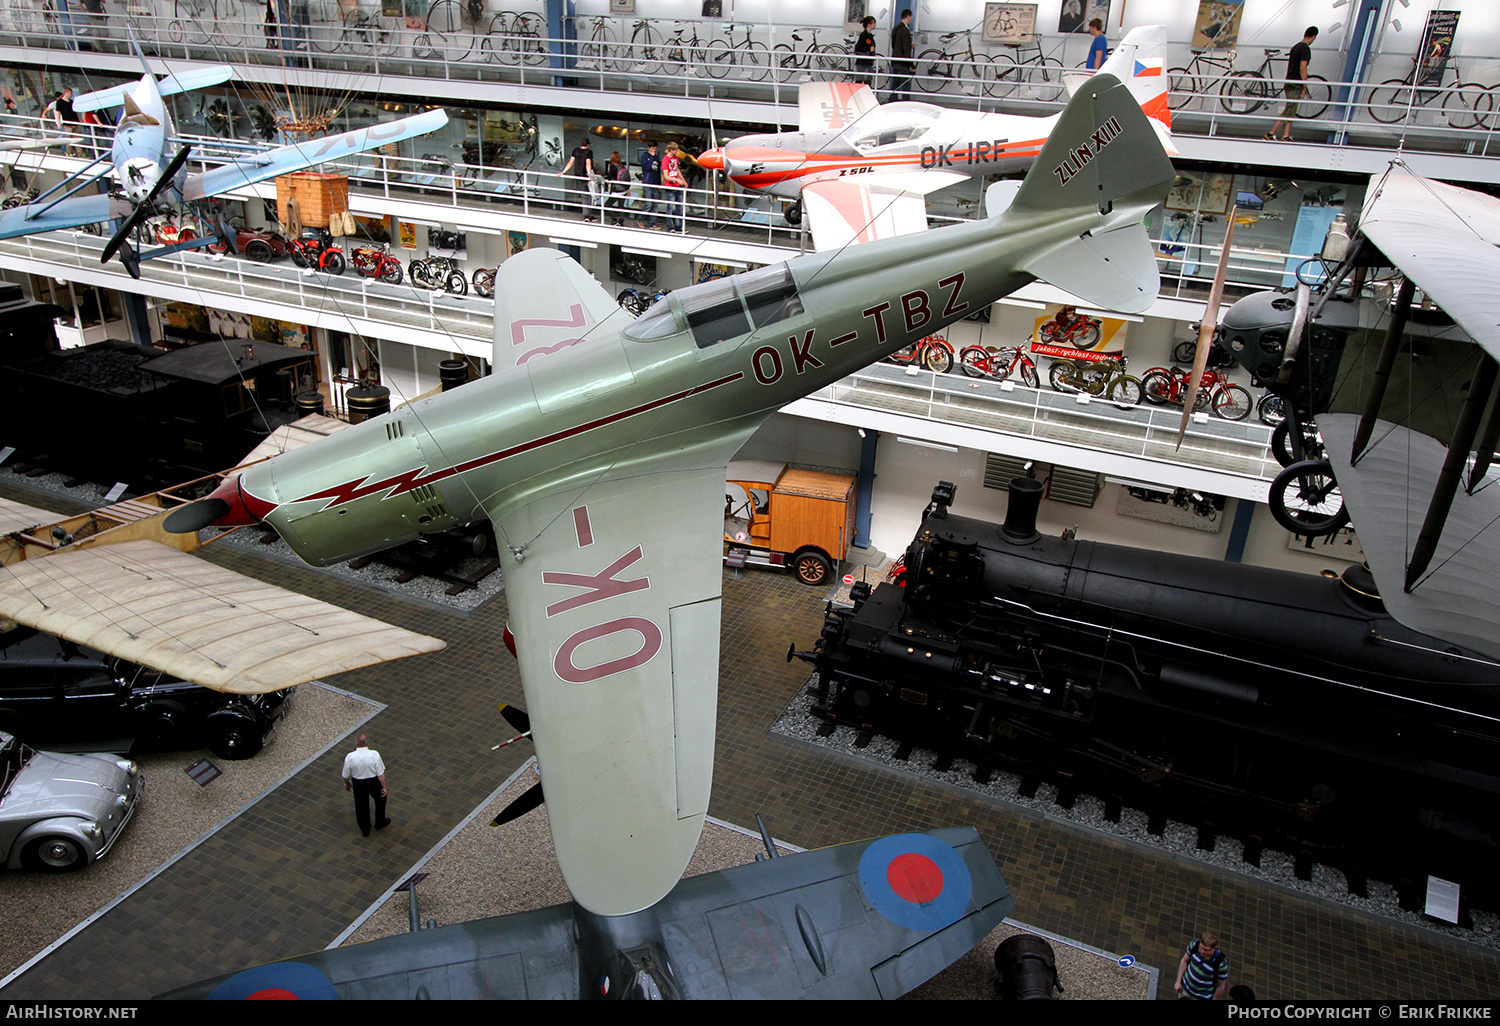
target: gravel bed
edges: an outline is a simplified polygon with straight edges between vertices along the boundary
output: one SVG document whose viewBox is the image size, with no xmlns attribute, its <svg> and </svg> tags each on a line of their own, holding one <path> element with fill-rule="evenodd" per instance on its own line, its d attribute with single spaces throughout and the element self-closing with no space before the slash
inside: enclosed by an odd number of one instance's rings
<svg viewBox="0 0 1500 1026">
<path fill-rule="evenodd" d="M 476 810 L 468 823 L 413 870 L 430 874 L 417 888 L 420 919 L 442 925 L 545 907 L 570 900 L 558 868 L 544 809 L 533 811 L 496 829 L 489 826 L 490 820 L 535 781 L 533 761 L 498 795 Z M 1049 937 L 1057 956 L 1065 999 L 1146 999 L 1153 973 L 1144 967 L 1122 968 L 1115 958 Z M 1026 928 L 1008 922 L 1000 926 L 964 958 L 907 996 L 922 999 L 995 998 L 998 986 L 992 954 L 1000 942 Z M 764 849 L 757 833 L 709 820 L 684 875 L 689 876 L 751 862 Z M 409 928 L 409 897 L 404 891 L 382 899 L 344 943 L 356 943 L 406 932 Z M 799 849 L 778 840 L 778 847 L 792 854 Z"/>
<path fill-rule="evenodd" d="M 1394 887 L 1374 879 L 1368 880 L 1368 898 L 1351 895 L 1342 871 L 1316 864 L 1310 882 L 1297 879 L 1291 855 L 1266 849 L 1258 868 L 1242 861 L 1243 844 L 1236 839 L 1220 836 L 1213 851 L 1198 850 L 1196 827 L 1170 820 L 1162 836 L 1150 834 L 1146 813 L 1133 809 L 1123 810 L 1118 824 L 1106 820 L 1102 800 L 1080 794 L 1071 810 L 1056 805 L 1056 788 L 1044 783 L 1032 799 L 1018 795 L 1019 775 L 997 770 L 988 785 L 973 780 L 974 764 L 958 757 L 946 773 L 931 769 L 937 753 L 916 747 L 907 761 L 896 760 L 897 741 L 877 734 L 863 750 L 855 747 L 858 731 L 842 724 L 827 738 L 816 735 L 821 722 L 809 713 L 815 702 L 816 673 L 796 695 L 770 729 L 777 735 L 881 765 L 931 783 L 948 785 L 1053 819 L 1092 829 L 1239 874 L 1464 941 L 1500 950 L 1500 915 L 1488 910 L 1468 908 L 1474 927 L 1468 930 L 1400 909 Z"/>
<path fill-rule="evenodd" d="M 206 750 L 165 752 L 136 757 L 147 778 L 137 810 L 114 847 L 100 862 L 73 873 L 60 875 L 12 870 L 0 871 L 0 942 L 0 976 L 6 976 L 89 917 L 106 907 L 293 773 L 316 754 L 347 735 L 378 708 L 367 701 L 313 682 L 299 686 L 292 697 L 292 706 L 267 747 L 252 759 L 233 761 L 219 759 Z M 224 772 L 205 787 L 197 784 L 182 771 L 200 758 L 209 758 Z"/>
</svg>

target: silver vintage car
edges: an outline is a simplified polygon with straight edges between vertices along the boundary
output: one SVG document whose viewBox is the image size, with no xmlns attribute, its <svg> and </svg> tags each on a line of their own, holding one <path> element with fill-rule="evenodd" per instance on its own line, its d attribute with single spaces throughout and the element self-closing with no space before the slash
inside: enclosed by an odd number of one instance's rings
<svg viewBox="0 0 1500 1026">
<path fill-rule="evenodd" d="M 0 860 L 6 867 L 68 872 L 90 864 L 107 853 L 135 810 L 143 785 L 143 776 L 136 764 L 128 759 L 101 755 L 76 755 L 37 751 L 0 731 Z"/>
</svg>

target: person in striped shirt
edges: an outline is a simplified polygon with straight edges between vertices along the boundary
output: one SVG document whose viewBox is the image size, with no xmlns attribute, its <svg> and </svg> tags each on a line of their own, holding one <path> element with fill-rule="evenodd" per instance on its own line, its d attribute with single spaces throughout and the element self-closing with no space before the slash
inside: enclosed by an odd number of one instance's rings
<svg viewBox="0 0 1500 1026">
<path fill-rule="evenodd" d="M 1193 941 L 1186 949 L 1180 963 L 1175 989 L 1181 999 L 1210 1000 L 1223 999 L 1227 987 L 1228 971 L 1227 955 L 1219 947 L 1218 939 L 1212 932 L 1204 931 L 1197 940 Z"/>
</svg>

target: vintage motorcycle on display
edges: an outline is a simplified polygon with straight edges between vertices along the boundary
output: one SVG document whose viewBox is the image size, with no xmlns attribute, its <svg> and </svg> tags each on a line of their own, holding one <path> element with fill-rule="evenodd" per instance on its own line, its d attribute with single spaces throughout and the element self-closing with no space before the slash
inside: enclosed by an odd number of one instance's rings
<svg viewBox="0 0 1500 1026">
<path fill-rule="evenodd" d="M 1141 379 L 1125 374 L 1126 358 L 1122 355 L 1092 360 L 1079 360 L 1061 359 L 1055 361 L 1049 369 L 1049 384 L 1057 391 L 1071 393 L 1085 393 L 1111 401 L 1124 410 L 1140 404 L 1143 394 Z"/>
<path fill-rule="evenodd" d="M 966 347 L 959 353 L 959 361 L 964 374 L 974 377 L 988 377 L 1004 382 L 1014 373 L 1018 373 L 1022 382 L 1029 387 L 1039 388 L 1039 378 L 1035 362 L 1023 346 L 999 348 L 974 345 Z"/>
<path fill-rule="evenodd" d="M 485 298 L 493 298 L 496 268 L 477 268 L 471 276 L 471 285 L 476 295 Z"/>
<path fill-rule="evenodd" d="M 332 236 L 325 228 L 304 229 L 299 238 L 290 243 L 290 253 L 293 263 L 300 267 L 318 269 L 334 275 L 341 275 L 346 267 L 346 259 L 341 247 L 334 244 Z"/>
<path fill-rule="evenodd" d="M 1195 411 L 1210 410 L 1214 415 L 1223 419 L 1239 421 L 1247 418 L 1253 405 L 1248 390 L 1228 381 L 1227 373 L 1217 369 L 1203 371 L 1194 405 Z M 1189 369 L 1157 367 L 1150 370 L 1141 377 L 1145 400 L 1156 405 L 1175 405 L 1180 407 L 1185 403 L 1191 374 Z"/>
<path fill-rule="evenodd" d="M 919 340 L 914 344 L 903 348 L 885 357 L 884 361 L 905 366 L 919 366 L 935 373 L 945 373 L 953 368 L 954 352 L 951 345 L 946 339 L 939 336 L 928 336 Z"/>
<path fill-rule="evenodd" d="M 192 225 L 177 225 L 170 214 L 152 223 L 153 235 L 158 244 L 168 246 L 195 240 L 199 237 L 198 231 Z"/>
<path fill-rule="evenodd" d="M 430 257 L 415 259 L 408 265 L 408 272 L 412 283 L 418 287 L 434 291 L 446 291 L 460 296 L 467 295 L 469 287 L 468 280 L 460 269 L 456 260 L 450 257 Z"/>
<path fill-rule="evenodd" d="M 391 284 L 400 284 L 404 280 L 405 272 L 402 263 L 385 248 L 367 247 L 355 247 L 349 253 L 350 262 L 356 271 L 364 277 L 373 278 Z"/>
</svg>

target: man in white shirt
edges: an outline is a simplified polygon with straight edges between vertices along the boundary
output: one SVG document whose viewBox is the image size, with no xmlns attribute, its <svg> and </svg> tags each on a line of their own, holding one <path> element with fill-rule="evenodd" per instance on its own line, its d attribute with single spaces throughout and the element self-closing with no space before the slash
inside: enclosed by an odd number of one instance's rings
<svg viewBox="0 0 1500 1026">
<path fill-rule="evenodd" d="M 368 837 L 371 829 L 369 800 L 372 796 L 375 801 L 375 829 L 380 829 L 390 824 L 391 820 L 386 817 L 386 769 L 379 752 L 368 747 L 368 736 L 362 733 L 357 736 L 357 748 L 346 756 L 342 773 L 346 790 L 353 792 L 357 822 L 363 835 Z"/>
</svg>

